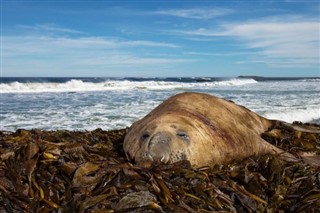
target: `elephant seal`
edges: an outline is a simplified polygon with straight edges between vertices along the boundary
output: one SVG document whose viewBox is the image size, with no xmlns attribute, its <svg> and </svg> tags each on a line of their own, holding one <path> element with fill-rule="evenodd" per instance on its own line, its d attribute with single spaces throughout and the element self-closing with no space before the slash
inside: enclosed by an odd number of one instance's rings
<svg viewBox="0 0 320 213">
<path fill-rule="evenodd" d="M 174 96 L 166 100 L 143 118 L 135 123 L 129 128 L 124 140 L 123 148 L 129 160 L 133 160 L 138 164 L 148 167 L 154 163 L 172 163 L 182 160 L 189 160 L 193 167 L 199 167 L 217 164 L 222 164 L 252 156 L 270 153 L 283 153 L 284 151 L 270 144 L 261 138 L 260 134 L 268 130 L 275 122 L 264 118 L 244 107 L 227 100 L 206 94 L 189 92 L 185 92 Z"/>
</svg>

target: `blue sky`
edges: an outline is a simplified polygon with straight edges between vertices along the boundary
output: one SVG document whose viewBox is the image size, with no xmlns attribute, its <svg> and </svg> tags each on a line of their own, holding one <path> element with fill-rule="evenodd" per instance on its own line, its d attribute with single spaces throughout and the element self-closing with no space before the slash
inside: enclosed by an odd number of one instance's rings
<svg viewBox="0 0 320 213">
<path fill-rule="evenodd" d="M 72 77 L 88 76 L 97 77 L 201 77 L 232 77 L 240 75 L 277 76 L 313 76 L 320 77 L 319 46 L 320 37 L 319 26 L 320 3 L 316 0 L 256 0 L 236 1 L 228 0 L 204 1 L 198 0 L 190 1 L 158 1 L 154 0 L 144 1 L 140 0 L 122 1 L 64 1 L 60 0 L 50 1 L 27 1 L 1 0 L 1 76 L 43 77 L 42 76 L 63 77 L 67 76 Z"/>
</svg>

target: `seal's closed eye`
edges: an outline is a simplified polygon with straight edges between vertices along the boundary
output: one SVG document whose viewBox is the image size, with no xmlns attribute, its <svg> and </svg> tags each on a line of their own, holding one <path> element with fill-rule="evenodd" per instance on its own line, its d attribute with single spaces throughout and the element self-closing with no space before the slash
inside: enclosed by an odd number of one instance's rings
<svg viewBox="0 0 320 213">
<path fill-rule="evenodd" d="M 146 140 L 146 139 L 150 137 L 150 134 L 148 132 L 144 132 L 141 137 L 140 140 L 142 142 Z"/>
<path fill-rule="evenodd" d="M 183 130 L 179 130 L 177 133 L 177 137 L 178 136 L 185 141 L 188 141 L 189 143 L 190 138 L 188 134 L 184 131 Z"/>
</svg>

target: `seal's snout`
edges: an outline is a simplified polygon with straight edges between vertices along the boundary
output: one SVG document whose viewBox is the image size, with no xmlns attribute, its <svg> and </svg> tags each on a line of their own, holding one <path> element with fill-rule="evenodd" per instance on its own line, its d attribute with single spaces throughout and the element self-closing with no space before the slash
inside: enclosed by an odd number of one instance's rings
<svg viewBox="0 0 320 213">
<path fill-rule="evenodd" d="M 149 143 L 149 147 L 151 146 L 158 145 L 162 145 L 167 144 L 171 141 L 171 137 L 169 133 L 165 132 L 158 132 L 154 134 L 150 139 Z"/>
<path fill-rule="evenodd" d="M 166 163 L 169 161 L 170 151 L 170 147 L 171 137 L 169 133 L 163 132 L 158 132 L 151 137 L 148 145 L 149 157 L 151 157 L 153 162 L 154 161 L 159 162 Z"/>
<path fill-rule="evenodd" d="M 170 160 L 171 148 L 170 150 L 171 137 L 170 133 L 164 132 L 157 132 L 151 135 L 150 134 L 149 140 L 145 140 L 141 150 L 140 151 L 140 155 L 136 158 L 136 162 L 142 166 L 149 165 L 145 167 L 148 167 L 154 163 L 168 163 Z"/>
</svg>

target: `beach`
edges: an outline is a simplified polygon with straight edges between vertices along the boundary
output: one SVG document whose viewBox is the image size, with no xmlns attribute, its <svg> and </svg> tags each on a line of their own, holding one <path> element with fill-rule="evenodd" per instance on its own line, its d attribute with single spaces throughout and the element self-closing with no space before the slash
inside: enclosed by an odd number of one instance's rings
<svg viewBox="0 0 320 213">
<path fill-rule="evenodd" d="M 261 156 L 250 157 L 239 162 L 233 162 L 227 165 L 211 165 L 196 169 L 191 167 L 189 161 L 182 161 L 167 165 L 155 165 L 150 168 L 139 167 L 127 160 L 122 148 L 123 139 L 126 133 L 126 129 L 111 131 L 106 131 L 99 129 L 92 131 L 68 131 L 18 130 L 14 132 L 0 132 L 0 212 L 7 212 L 153 212 L 206 212 L 210 211 L 227 212 L 316 212 L 320 206 L 319 200 L 320 183 L 319 176 L 320 134 L 303 133 L 278 127 L 262 135 L 265 140 L 293 154 L 300 152 L 314 152 L 318 154 L 313 158 L 308 159 L 316 164 L 312 166 L 301 159 L 297 162 L 285 161 L 279 156 L 270 154 Z M 305 128 L 316 128 L 320 129 L 320 125 L 299 125 Z"/>
<path fill-rule="evenodd" d="M 279 126 L 261 135 L 265 140 L 301 159 L 297 162 L 287 161 L 276 155 L 255 156 L 225 165 L 211 165 L 201 168 L 192 168 L 187 160 L 169 165 L 154 165 L 150 168 L 139 167 L 126 159 L 122 146 L 128 125 L 141 118 L 166 98 L 184 91 L 204 92 L 226 98 L 244 106 L 268 118 L 284 120 L 290 122 L 297 120 L 296 125 L 309 129 L 320 129 L 319 97 L 320 92 L 319 79 L 280 79 L 226 78 L 122 79 L 77 79 L 71 78 L 59 79 L 22 78 L 24 79 L 6 79 L 1 84 L 0 179 L 0 210 L 5 212 L 24 211 L 40 212 L 46 210 L 50 212 L 206 212 L 210 211 L 235 212 L 274 212 L 278 211 L 291 212 L 305 211 L 312 212 L 320 208 L 319 197 L 320 185 L 319 178 L 320 134 L 301 132 Z M 302 153 L 314 153 L 307 160 L 300 157 Z"/>
</svg>

